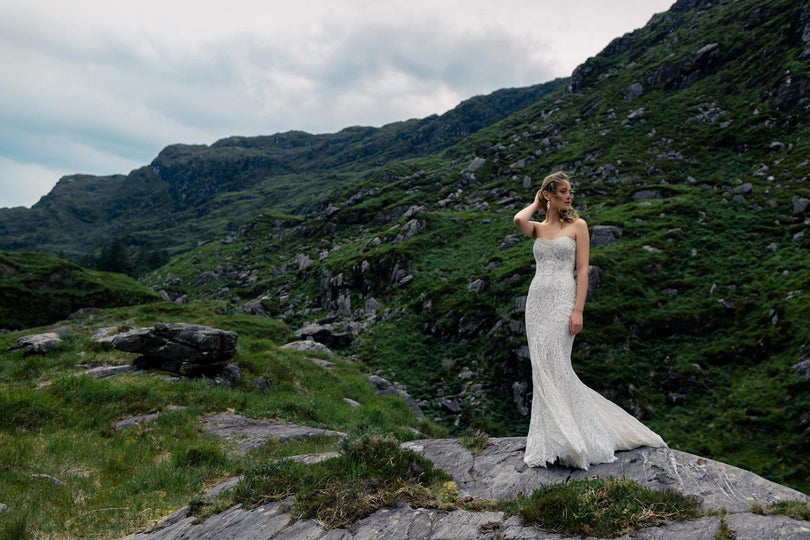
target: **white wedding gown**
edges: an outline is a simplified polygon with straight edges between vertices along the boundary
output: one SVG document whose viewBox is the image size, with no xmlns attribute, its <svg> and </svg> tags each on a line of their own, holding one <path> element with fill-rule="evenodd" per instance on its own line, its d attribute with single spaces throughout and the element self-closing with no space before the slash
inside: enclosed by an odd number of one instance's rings
<svg viewBox="0 0 810 540">
<path fill-rule="evenodd" d="M 576 285 L 574 277 L 576 241 L 572 238 L 565 236 L 552 240 L 536 239 L 532 248 L 537 264 L 535 276 L 530 286 L 525 311 L 526 328 L 532 367 L 533 396 L 530 424 L 524 460 L 528 465 L 544 467 L 552 463 L 587 469 L 589 465 L 615 461 L 614 451 L 646 446 L 664 447 L 666 443 L 656 434 L 618 406 L 584 384 L 573 371 L 571 364 L 571 354 L 574 338 L 569 331 L 570 316 L 575 306 Z"/>
</svg>

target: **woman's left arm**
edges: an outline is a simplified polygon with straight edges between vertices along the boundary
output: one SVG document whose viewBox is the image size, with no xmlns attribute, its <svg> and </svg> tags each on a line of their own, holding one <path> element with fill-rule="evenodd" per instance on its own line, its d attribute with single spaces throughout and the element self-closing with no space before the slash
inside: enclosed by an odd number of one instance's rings
<svg viewBox="0 0 810 540">
<path fill-rule="evenodd" d="M 575 306 L 570 318 L 569 332 L 573 335 L 580 333 L 583 327 L 583 313 L 586 295 L 588 290 L 589 248 L 589 236 L 587 224 L 584 220 L 579 219 L 575 222 L 576 242 L 576 261 L 577 281 Z"/>
</svg>

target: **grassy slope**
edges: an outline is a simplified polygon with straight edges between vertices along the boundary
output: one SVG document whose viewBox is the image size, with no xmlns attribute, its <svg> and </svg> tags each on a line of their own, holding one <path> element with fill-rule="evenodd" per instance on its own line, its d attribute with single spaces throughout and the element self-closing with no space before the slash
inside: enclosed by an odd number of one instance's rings
<svg viewBox="0 0 810 540">
<path fill-rule="evenodd" d="M 346 294 L 354 311 L 372 296 L 384 306 L 374 326 L 358 338 L 353 350 L 363 361 L 391 373 L 436 416 L 457 421 L 441 411 L 439 394 L 457 398 L 465 382 L 456 378 L 463 366 L 474 370 L 487 396 L 463 400 L 458 430 L 469 424 L 497 434 L 522 434 L 528 421 L 513 408 L 513 382 L 528 381 L 529 363 L 519 355 L 523 342 L 515 301 L 526 292 L 532 271 L 528 242 L 500 251 L 502 239 L 514 232 L 510 216 L 533 196 L 522 184 L 526 176 L 535 184 L 549 171 L 561 167 L 574 173 L 578 208 L 591 225 L 618 225 L 625 231 L 620 243 L 592 250 L 592 263 L 603 269 L 602 287 L 586 311 L 586 328 L 575 349 L 575 365 L 585 381 L 642 417 L 675 447 L 727 461 L 808 492 L 807 461 L 801 416 L 808 410 L 807 384 L 791 371 L 807 342 L 807 243 L 804 216 L 792 216 L 792 197 L 805 194 L 809 140 L 799 110 L 785 110 L 776 98 L 785 88 L 784 68 L 789 65 L 794 80 L 808 77 L 807 66 L 794 60 L 802 49 L 791 26 L 798 8 L 789 2 L 723 2 L 708 10 L 657 15 L 646 28 L 620 40 L 574 75 L 577 92 L 556 94 L 490 128 L 485 128 L 439 157 L 395 163 L 341 187 L 329 199 L 340 210 L 329 216 L 317 215 L 302 225 L 263 217 L 230 244 L 212 242 L 148 278 L 151 285 L 202 296 L 221 295 L 237 302 L 267 294 L 266 308 L 295 326 L 336 310 L 324 300 Z M 225 276 L 197 286 L 199 273 L 218 264 L 256 273 L 258 282 L 241 285 Z M 416 217 L 425 227 L 409 240 L 394 242 L 406 225 L 397 215 L 414 204 L 427 207 Z M 393 287 L 386 272 L 397 265 L 415 277 L 407 287 Z M 460 174 L 475 155 L 488 159 L 473 181 Z M 705 65 L 695 61 L 697 50 L 717 42 L 719 56 Z M 643 82 L 644 94 L 629 101 L 620 96 L 633 82 Z M 296 254 L 307 254 L 315 263 L 300 272 L 293 263 Z M 482 294 L 467 289 L 476 278 L 486 283 Z M 740 197 L 731 190 L 748 182 L 753 188 Z M 640 200 L 639 192 L 657 190 L 656 199 Z M 674 67 L 657 81 L 654 76 L 662 65 Z M 438 204 L 461 189 L 459 201 Z M 360 270 L 363 260 L 371 265 L 370 275 Z M 341 275 L 344 285 L 324 285 Z"/>
<path fill-rule="evenodd" d="M 366 367 L 338 357 L 333 371 L 317 367 L 304 354 L 278 348 L 292 336 L 282 322 L 249 316 L 223 314 L 225 305 L 204 302 L 188 307 L 160 302 L 148 305 L 106 310 L 99 316 L 75 320 L 60 335 L 66 343 L 55 354 L 23 357 L 20 352 L 4 353 L 0 362 L 0 483 L 3 487 L 1 499 L 12 511 L 0 517 L 0 536 L 19 526 L 21 519 L 30 534 L 46 537 L 93 537 L 116 538 L 147 526 L 194 499 L 219 480 L 262 465 L 275 458 L 300 453 L 333 450 L 337 441 L 326 437 L 283 445 L 273 441 L 241 458 L 222 452 L 218 438 L 201 433 L 199 422 L 201 415 L 228 410 L 254 418 L 272 418 L 352 433 L 389 433 L 403 441 L 416 437 L 411 427 L 431 435 L 443 435 L 445 430 L 415 416 L 403 400 L 374 395 L 363 375 Z M 140 373 L 100 380 L 76 374 L 87 367 L 128 363 L 133 355 L 100 349 L 88 339 L 95 327 L 125 322 L 134 327 L 174 321 L 206 324 L 239 332 L 235 362 L 240 368 L 243 378 L 235 389 L 217 388 L 204 381 L 168 381 L 156 374 Z M 119 431 L 113 425 L 122 418 L 159 412 L 158 422 Z M 0 349 L 6 349 L 19 334 L 0 335 Z M 254 383 L 263 376 L 271 391 L 260 392 Z M 37 475 L 47 475 L 65 483 L 58 486 Z M 363 407 L 353 408 L 343 398 L 358 401 Z"/>
<path fill-rule="evenodd" d="M 125 275 L 89 270 L 56 257 L 39 253 L 0 252 L 0 328 L 16 329 L 42 325 L 61 320 L 80 308 L 123 306 L 151 302 L 159 299 L 157 294 Z"/>
</svg>

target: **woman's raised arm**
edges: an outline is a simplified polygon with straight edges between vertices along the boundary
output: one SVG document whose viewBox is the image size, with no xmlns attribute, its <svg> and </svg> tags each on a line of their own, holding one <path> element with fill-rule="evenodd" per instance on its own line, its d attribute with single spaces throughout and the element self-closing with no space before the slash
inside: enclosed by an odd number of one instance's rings
<svg viewBox="0 0 810 540">
<path fill-rule="evenodd" d="M 513 220 L 517 228 L 526 235 L 533 239 L 535 238 L 535 230 L 534 225 L 530 220 L 533 215 L 540 210 L 542 197 L 541 196 L 541 191 L 538 189 L 534 200 L 531 204 L 520 211 L 514 216 Z"/>
</svg>

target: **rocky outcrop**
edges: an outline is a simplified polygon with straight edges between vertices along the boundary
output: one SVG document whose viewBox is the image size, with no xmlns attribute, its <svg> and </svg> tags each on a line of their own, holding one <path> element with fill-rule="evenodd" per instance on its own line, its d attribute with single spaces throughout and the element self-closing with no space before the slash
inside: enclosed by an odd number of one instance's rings
<svg viewBox="0 0 810 540">
<path fill-rule="evenodd" d="M 726 525 L 738 540 L 759 540 L 763 538 L 809 538 L 810 524 L 779 515 L 760 515 L 749 512 L 752 503 L 768 504 L 781 501 L 807 501 L 807 496 L 741 469 L 679 451 L 663 448 L 644 448 L 618 453 L 615 463 L 595 465 L 587 471 L 562 467 L 529 468 L 522 461 L 526 438 L 490 439 L 491 444 L 475 456 L 456 440 L 423 440 L 404 443 L 404 447 L 421 454 L 452 475 L 458 487 L 459 495 L 477 498 L 508 499 L 519 493 L 527 494 L 542 486 L 579 479 L 601 477 L 626 477 L 652 489 L 673 489 L 699 498 L 706 510 L 727 510 Z M 248 510 L 238 505 L 198 523 L 186 507 L 160 523 L 151 531 L 128 537 L 134 540 L 185 540 L 209 538 L 340 539 L 378 538 L 395 539 L 464 539 L 477 538 L 500 539 L 563 538 L 559 535 L 524 525 L 518 517 L 496 512 L 451 511 L 410 507 L 406 505 L 381 509 L 344 529 L 326 530 L 313 520 L 293 521 L 290 508 L 295 499 L 289 499 Z M 633 539 L 681 539 L 716 538 L 722 527 L 721 517 L 709 516 L 691 521 L 675 522 L 639 531 Z M 318 456 L 302 456 L 304 462 L 318 461 Z M 234 486 L 234 481 L 223 483 L 225 489 Z"/>
<path fill-rule="evenodd" d="M 337 325 L 328 323 L 323 324 L 313 323 L 308 323 L 296 332 L 296 337 L 305 340 L 313 340 L 316 342 L 322 343 L 328 347 L 333 348 L 340 349 L 349 347 L 353 340 L 353 336 L 350 332 L 340 329 Z"/>
<path fill-rule="evenodd" d="M 508 499 L 520 493 L 530 493 L 538 487 L 559 482 L 598 477 L 622 477 L 634 479 L 644 486 L 654 489 L 673 489 L 687 495 L 698 496 L 705 508 L 716 510 L 725 509 L 730 513 L 747 512 L 755 501 L 764 505 L 785 500 L 809 501 L 807 497 L 799 492 L 764 479 L 748 471 L 673 449 L 645 447 L 630 451 L 616 453 L 617 460 L 613 463 L 594 465 L 588 471 L 559 466 L 544 468 L 529 468 L 523 461 L 525 437 L 490 439 L 491 445 L 475 456 L 456 440 L 444 439 L 413 441 L 403 445 L 430 459 L 434 464 L 452 475 L 459 488 L 459 495 L 477 498 Z"/>
<path fill-rule="evenodd" d="M 111 346 L 118 350 L 141 354 L 132 364 L 136 367 L 146 369 L 156 369 L 188 376 L 210 376 L 220 374 L 234 355 L 238 333 L 205 326 L 182 323 L 174 323 L 164 324 L 160 323 L 151 327 L 134 329 L 107 337 Z"/>
<path fill-rule="evenodd" d="M 795 363 L 792 367 L 796 375 L 800 376 L 806 380 L 810 381 L 810 355 L 803 355 L 796 364 Z"/>
<path fill-rule="evenodd" d="M 617 242 L 622 236 L 623 230 L 621 227 L 605 225 L 598 225 L 593 227 L 590 239 L 590 243 L 592 247 L 602 247 Z"/>
<path fill-rule="evenodd" d="M 402 386 L 396 383 L 392 383 L 385 379 L 376 375 L 368 375 L 367 377 L 374 392 L 379 395 L 391 395 L 404 399 L 408 404 L 412 411 L 421 416 L 423 413 L 416 402 L 405 390 Z"/>
<path fill-rule="evenodd" d="M 26 336 L 19 338 L 14 345 L 6 349 L 7 352 L 18 350 L 22 350 L 24 356 L 35 354 L 46 354 L 63 343 L 56 332 L 45 333 Z"/>
<path fill-rule="evenodd" d="M 309 351 L 325 353 L 331 356 L 334 354 L 326 345 L 313 340 L 304 340 L 287 343 L 280 348 L 298 351 Z"/>
</svg>

